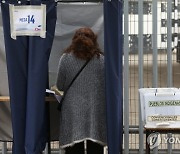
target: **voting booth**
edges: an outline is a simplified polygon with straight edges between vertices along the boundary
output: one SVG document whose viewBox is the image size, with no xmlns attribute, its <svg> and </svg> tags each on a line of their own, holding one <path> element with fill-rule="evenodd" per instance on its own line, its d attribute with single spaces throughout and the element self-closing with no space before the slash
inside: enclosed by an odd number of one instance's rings
<svg viewBox="0 0 180 154">
<path fill-rule="evenodd" d="M 140 98 L 141 107 L 142 115 L 142 120 L 144 123 L 144 127 L 147 128 L 180 128 L 180 89 L 176 88 L 141 88 L 140 90 L 139 88 Z"/>
</svg>

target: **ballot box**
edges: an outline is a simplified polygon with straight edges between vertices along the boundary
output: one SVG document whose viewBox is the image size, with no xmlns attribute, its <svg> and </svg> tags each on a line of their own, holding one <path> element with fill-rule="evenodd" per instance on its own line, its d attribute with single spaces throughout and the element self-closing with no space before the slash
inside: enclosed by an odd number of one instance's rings
<svg viewBox="0 0 180 154">
<path fill-rule="evenodd" d="M 144 127 L 147 128 L 162 128 L 160 127 L 167 128 L 180 128 L 180 89 L 178 88 L 142 88 L 138 90 L 140 95 L 141 113 L 142 113 L 141 119 L 144 123 Z"/>
</svg>

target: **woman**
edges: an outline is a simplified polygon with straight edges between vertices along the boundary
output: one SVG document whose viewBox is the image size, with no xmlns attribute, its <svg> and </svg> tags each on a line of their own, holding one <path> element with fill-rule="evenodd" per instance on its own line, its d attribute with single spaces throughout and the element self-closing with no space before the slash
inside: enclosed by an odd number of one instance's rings
<svg viewBox="0 0 180 154">
<path fill-rule="evenodd" d="M 87 154 L 103 154 L 103 148 L 106 144 L 106 119 L 105 96 L 104 66 L 104 57 L 101 52 L 97 41 L 97 37 L 94 33 L 90 28 L 81 28 L 76 31 L 71 44 L 65 51 L 65 52 L 60 59 L 57 81 L 56 84 L 59 90 L 65 91 L 68 86 L 74 77 L 84 64 L 89 60 L 87 64 L 75 80 L 69 89 L 66 95 L 62 104 L 60 115 L 60 147 L 66 150 L 66 154 L 84 154 L 85 144 L 87 147 Z"/>
</svg>

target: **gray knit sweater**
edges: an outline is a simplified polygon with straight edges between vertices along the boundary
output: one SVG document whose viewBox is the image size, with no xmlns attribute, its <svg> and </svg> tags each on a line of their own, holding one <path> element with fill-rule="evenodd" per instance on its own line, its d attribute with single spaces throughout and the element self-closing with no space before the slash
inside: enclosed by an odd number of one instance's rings
<svg viewBox="0 0 180 154">
<path fill-rule="evenodd" d="M 90 140 L 94 141 L 103 145 L 107 145 L 106 138 L 107 134 L 106 133 L 106 117 L 105 92 L 104 69 L 104 57 L 100 55 L 100 58 L 94 57 L 91 60 L 76 79 L 68 91 L 63 103 L 60 115 L 60 137 L 59 139 L 60 143 L 60 147 L 63 148 L 85 140 Z M 76 74 L 84 64 L 86 60 L 81 60 L 75 57 L 71 52 L 70 54 L 63 54 L 61 58 L 60 58 L 58 74 L 57 79 L 57 86 L 59 90 L 65 90 Z"/>
</svg>

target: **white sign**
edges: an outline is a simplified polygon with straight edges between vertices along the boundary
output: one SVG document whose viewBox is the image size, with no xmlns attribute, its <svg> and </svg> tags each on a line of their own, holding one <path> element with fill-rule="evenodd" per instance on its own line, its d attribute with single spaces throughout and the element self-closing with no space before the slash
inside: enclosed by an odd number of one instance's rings
<svg viewBox="0 0 180 154">
<path fill-rule="evenodd" d="M 46 34 L 46 5 L 40 4 L 42 5 L 31 5 L 15 6 L 10 4 L 9 6 L 10 14 L 10 20 L 11 34 L 11 38 L 16 39 L 16 36 L 25 36 L 23 35 L 32 36 L 39 36 L 43 38 L 45 38 Z"/>
<path fill-rule="evenodd" d="M 145 127 L 152 128 L 160 127 L 175 128 L 180 127 L 180 89 L 176 88 L 143 88 L 139 89 L 140 94 L 141 108 L 142 116 L 142 120 L 144 123 Z"/>
</svg>

